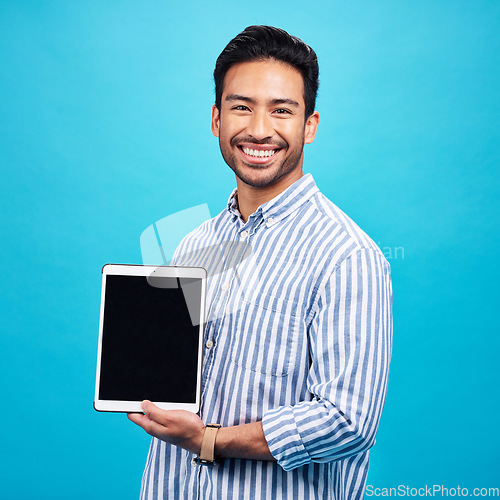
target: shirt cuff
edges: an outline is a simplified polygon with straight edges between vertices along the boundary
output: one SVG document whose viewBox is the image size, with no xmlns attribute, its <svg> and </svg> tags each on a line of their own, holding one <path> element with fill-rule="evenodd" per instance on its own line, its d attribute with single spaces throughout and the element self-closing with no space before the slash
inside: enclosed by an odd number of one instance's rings
<svg viewBox="0 0 500 500">
<path fill-rule="evenodd" d="M 262 420 L 262 424 L 265 437 L 271 453 L 281 467 L 286 471 L 292 470 L 311 462 L 311 458 L 304 446 L 303 441 L 299 433 L 293 410 L 298 410 L 301 404 L 294 407 L 289 406 L 285 406 L 270 410 L 265 413 Z"/>
</svg>

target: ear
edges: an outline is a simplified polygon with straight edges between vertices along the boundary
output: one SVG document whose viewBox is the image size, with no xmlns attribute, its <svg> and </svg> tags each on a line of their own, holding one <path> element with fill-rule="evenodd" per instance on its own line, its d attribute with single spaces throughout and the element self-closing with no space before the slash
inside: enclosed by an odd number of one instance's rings
<svg viewBox="0 0 500 500">
<path fill-rule="evenodd" d="M 220 121 L 220 114 L 218 109 L 215 104 L 212 107 L 211 124 L 211 128 L 212 132 L 215 137 L 219 137 Z"/>
<path fill-rule="evenodd" d="M 304 136 L 304 143 L 309 144 L 313 142 L 315 138 L 320 119 L 319 113 L 315 110 L 306 120 Z"/>
</svg>

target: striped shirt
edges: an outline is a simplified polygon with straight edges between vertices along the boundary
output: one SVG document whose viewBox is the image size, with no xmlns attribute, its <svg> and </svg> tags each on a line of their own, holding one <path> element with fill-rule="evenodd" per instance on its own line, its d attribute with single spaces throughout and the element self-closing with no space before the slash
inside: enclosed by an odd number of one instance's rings
<svg viewBox="0 0 500 500">
<path fill-rule="evenodd" d="M 363 498 L 369 460 L 369 448 L 373 445 L 385 398 L 392 345 L 392 293 L 389 264 L 373 241 L 338 208 L 321 193 L 310 174 L 306 174 L 276 197 L 262 205 L 244 222 L 238 210 L 236 189 L 231 196 L 227 208 L 184 238 L 174 256 L 175 265 L 202 266 L 208 270 L 207 297 L 208 320 L 206 324 L 200 415 L 204 422 L 215 422 L 227 427 L 262 420 L 265 437 L 275 461 L 225 459 L 220 465 L 209 467 L 194 464 L 192 453 L 153 438 L 142 481 L 141 499 L 320 499 L 351 500 Z"/>
</svg>

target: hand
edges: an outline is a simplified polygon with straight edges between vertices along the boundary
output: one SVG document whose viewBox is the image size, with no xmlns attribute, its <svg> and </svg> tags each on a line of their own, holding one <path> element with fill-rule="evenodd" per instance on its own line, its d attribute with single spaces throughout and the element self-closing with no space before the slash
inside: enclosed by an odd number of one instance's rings
<svg viewBox="0 0 500 500">
<path fill-rule="evenodd" d="M 178 446 L 196 454 L 200 453 L 205 426 L 199 416 L 189 411 L 183 410 L 163 410 L 159 408 L 150 401 L 144 400 L 141 406 L 145 414 L 129 413 L 127 415 L 130 420 L 141 427 L 149 434 L 168 443 Z"/>
</svg>

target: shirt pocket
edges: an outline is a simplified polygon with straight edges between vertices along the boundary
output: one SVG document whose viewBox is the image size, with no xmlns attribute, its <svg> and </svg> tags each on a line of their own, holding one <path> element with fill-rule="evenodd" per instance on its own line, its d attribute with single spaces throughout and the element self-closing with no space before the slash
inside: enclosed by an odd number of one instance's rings
<svg viewBox="0 0 500 500">
<path fill-rule="evenodd" d="M 249 292 L 242 300 L 242 306 L 235 316 L 232 330 L 231 359 L 236 365 L 248 370 L 268 375 L 282 377 L 289 372 L 293 355 L 296 349 L 296 335 L 298 316 L 296 304 L 274 295 L 267 295 L 257 292 Z"/>
</svg>

